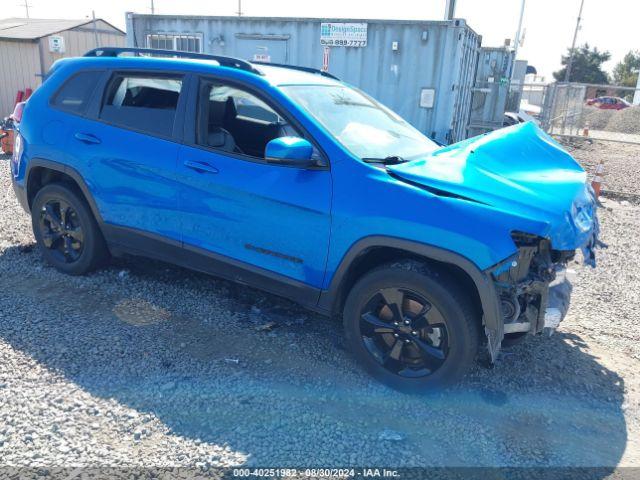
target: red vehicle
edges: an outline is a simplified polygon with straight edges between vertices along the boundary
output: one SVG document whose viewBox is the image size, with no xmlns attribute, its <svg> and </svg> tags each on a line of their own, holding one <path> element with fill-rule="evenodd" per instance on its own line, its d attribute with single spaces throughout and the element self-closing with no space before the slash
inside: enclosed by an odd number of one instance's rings
<svg viewBox="0 0 640 480">
<path fill-rule="evenodd" d="M 0 120 L 0 153 L 9 154 L 13 153 L 14 130 L 21 120 L 24 107 L 26 102 L 22 101 L 17 103 L 13 112 L 10 116 Z"/>
<path fill-rule="evenodd" d="M 587 105 L 593 106 L 597 108 L 603 109 L 607 109 L 620 110 L 632 105 L 623 98 L 607 96 L 604 96 L 586 100 Z"/>
</svg>

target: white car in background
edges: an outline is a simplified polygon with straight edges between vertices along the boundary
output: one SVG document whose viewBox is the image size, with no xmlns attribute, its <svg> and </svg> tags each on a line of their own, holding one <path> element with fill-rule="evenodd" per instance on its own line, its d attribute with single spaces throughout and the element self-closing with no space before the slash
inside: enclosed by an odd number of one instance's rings
<svg viewBox="0 0 640 480">
<path fill-rule="evenodd" d="M 508 126 L 529 121 L 531 121 L 540 127 L 540 122 L 537 118 L 541 112 L 541 107 L 531 104 L 524 100 L 520 104 L 520 110 L 517 112 L 505 112 L 503 122 L 503 126 Z"/>
</svg>

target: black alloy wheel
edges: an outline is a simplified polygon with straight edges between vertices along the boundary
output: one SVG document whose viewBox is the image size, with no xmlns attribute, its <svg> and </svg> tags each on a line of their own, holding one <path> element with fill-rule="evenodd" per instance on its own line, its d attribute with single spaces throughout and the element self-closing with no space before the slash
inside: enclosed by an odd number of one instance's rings
<svg viewBox="0 0 640 480">
<path fill-rule="evenodd" d="M 362 341 L 369 352 L 384 368 L 397 375 L 404 377 L 418 377 L 430 375 L 442 366 L 448 355 L 448 330 L 444 319 L 438 308 L 417 292 L 392 287 L 379 290 L 362 308 L 360 316 L 360 329 Z"/>
<path fill-rule="evenodd" d="M 346 299 L 343 312 L 343 319 L 346 343 L 356 358 L 371 375 L 391 387 L 408 392 L 425 392 L 459 380 L 473 366 L 480 342 L 481 313 L 471 300 L 464 283 L 447 271 L 434 269 L 417 260 L 400 260 L 376 268 L 365 274 L 351 288 Z"/>
<path fill-rule="evenodd" d="M 109 253 L 104 238 L 88 204 L 79 189 L 72 185 L 60 183 L 52 183 L 44 186 L 37 192 L 31 206 L 32 224 L 35 238 L 39 248 L 45 260 L 61 272 L 73 275 L 80 275 L 90 272 L 103 263 L 108 259 Z"/>
<path fill-rule="evenodd" d="M 72 263 L 78 261 L 82 253 L 84 244 L 84 233 L 77 213 L 71 205 L 62 199 L 53 199 L 46 202 L 42 207 L 40 211 L 40 226 L 43 244 L 60 263 Z"/>
</svg>

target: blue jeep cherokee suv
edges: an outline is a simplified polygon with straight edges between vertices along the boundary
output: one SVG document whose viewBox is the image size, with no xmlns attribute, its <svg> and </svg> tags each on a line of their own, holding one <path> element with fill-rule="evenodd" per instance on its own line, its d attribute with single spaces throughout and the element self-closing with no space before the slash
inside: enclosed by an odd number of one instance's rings
<svg viewBox="0 0 640 480">
<path fill-rule="evenodd" d="M 570 288 L 563 269 L 579 247 L 590 262 L 597 229 L 593 196 L 584 171 L 559 145 L 530 122 L 441 148 L 388 109 L 360 91 L 323 72 L 299 67 L 251 63 L 232 58 L 135 49 L 103 48 L 80 58 L 59 60 L 26 105 L 11 164 L 15 194 L 31 216 L 36 241 L 46 261 L 64 273 L 86 274 L 112 256 L 126 253 L 149 256 L 244 283 L 287 297 L 320 313 L 342 317 L 348 346 L 370 373 L 398 389 L 419 390 L 459 378 L 471 366 L 482 344 L 494 361 L 502 343 L 555 327 L 567 312 Z"/>
</svg>

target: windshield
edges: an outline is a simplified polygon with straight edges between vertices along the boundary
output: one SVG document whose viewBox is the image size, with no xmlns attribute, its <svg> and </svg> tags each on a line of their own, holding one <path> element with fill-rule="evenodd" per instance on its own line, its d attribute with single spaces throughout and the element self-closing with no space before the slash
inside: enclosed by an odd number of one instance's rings
<svg viewBox="0 0 640 480">
<path fill-rule="evenodd" d="M 291 85 L 281 87 L 284 92 L 300 105 L 332 134 L 338 142 L 359 158 L 373 158 L 400 157 L 409 161 L 436 149 L 438 146 L 396 114 L 362 92 L 344 85 Z"/>
</svg>

